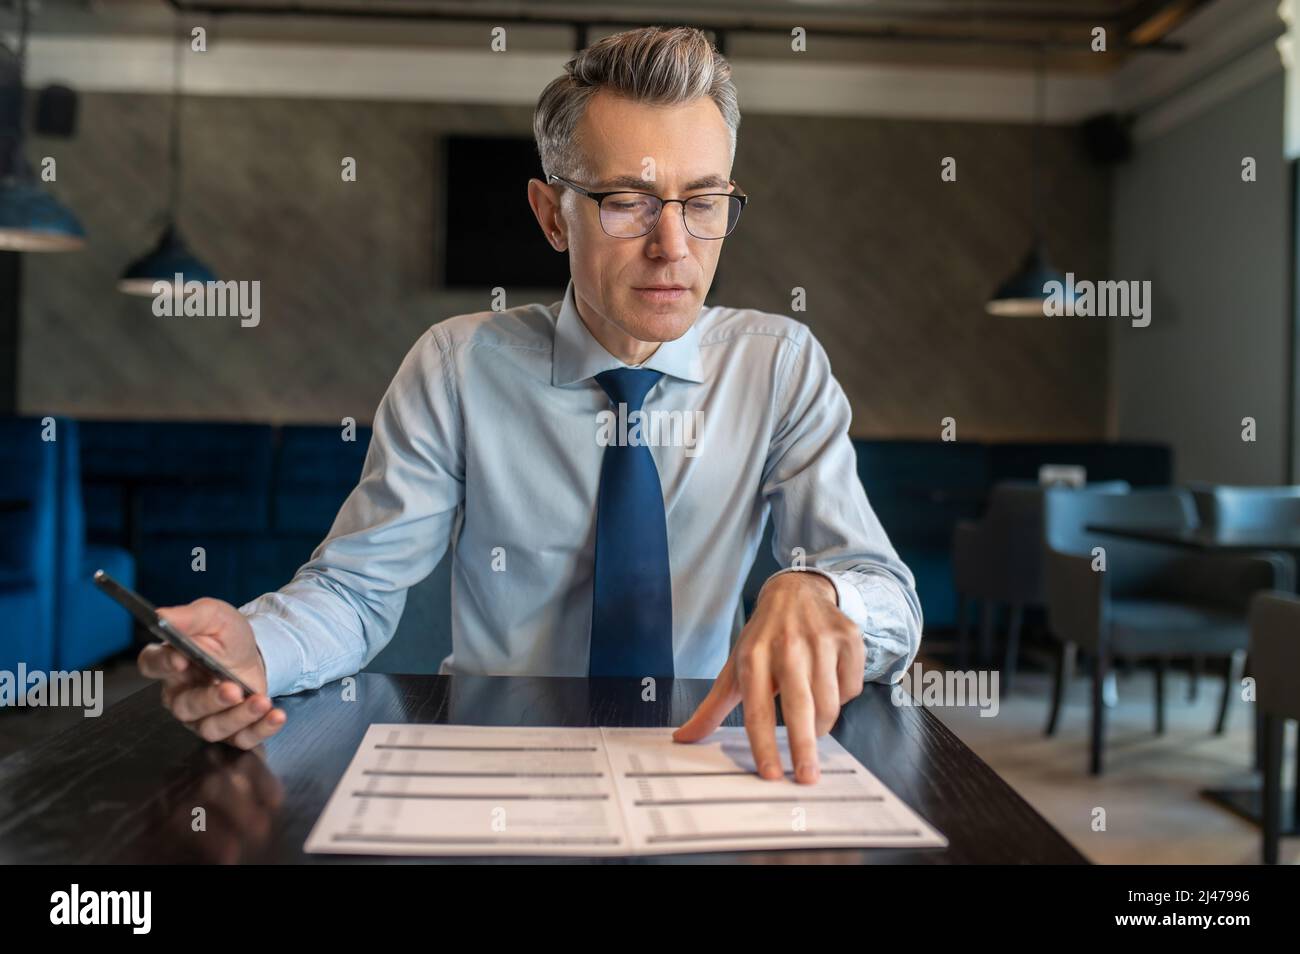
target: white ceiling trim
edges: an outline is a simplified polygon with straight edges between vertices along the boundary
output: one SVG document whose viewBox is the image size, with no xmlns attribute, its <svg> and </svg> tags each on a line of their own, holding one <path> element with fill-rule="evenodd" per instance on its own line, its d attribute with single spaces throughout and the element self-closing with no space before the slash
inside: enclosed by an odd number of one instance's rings
<svg viewBox="0 0 1300 954">
<path fill-rule="evenodd" d="M 528 52 L 501 53 L 385 47 L 222 41 L 185 59 L 183 87 L 187 94 L 488 103 L 534 105 L 543 87 L 561 72 L 568 54 Z M 732 64 L 744 112 L 1032 122 L 1034 76 L 1014 71 L 947 69 L 735 59 Z M 61 82 L 83 91 L 165 93 L 171 89 L 174 50 L 163 37 L 44 36 L 31 38 L 27 86 Z M 1050 121 L 1069 122 L 1111 107 L 1111 87 L 1106 77 L 1053 74 L 1048 76 L 1047 111 Z"/>
<path fill-rule="evenodd" d="M 503 53 L 455 49 L 215 39 L 208 52 L 187 55 L 183 87 L 187 94 L 534 105 L 542 88 L 562 71 L 568 52 L 514 51 Z M 1139 115 L 1135 134 L 1142 139 L 1166 132 L 1283 67 L 1274 42 L 1282 27 L 1273 0 L 1217 0 L 1189 20 L 1172 37 L 1187 44 L 1186 53 L 1141 55 L 1116 73 L 1091 75 L 1050 73 L 1047 82 L 1048 121 L 1065 124 L 1114 109 Z M 1034 121 L 1034 76 L 1026 71 L 818 62 L 793 53 L 789 61 L 732 59 L 743 112 L 1020 123 Z M 85 91 L 165 93 L 171 89 L 174 50 L 165 36 L 34 35 L 29 43 L 28 86 L 60 82 Z"/>
</svg>

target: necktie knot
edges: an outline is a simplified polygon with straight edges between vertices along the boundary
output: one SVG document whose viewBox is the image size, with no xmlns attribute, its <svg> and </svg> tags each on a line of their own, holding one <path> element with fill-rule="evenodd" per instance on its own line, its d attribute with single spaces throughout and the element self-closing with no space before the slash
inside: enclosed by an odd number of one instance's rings
<svg viewBox="0 0 1300 954">
<path fill-rule="evenodd" d="M 626 404 L 629 412 L 640 410 L 648 392 L 663 375 L 662 371 L 640 368 L 620 368 L 602 372 L 594 376 L 613 404 Z"/>
</svg>

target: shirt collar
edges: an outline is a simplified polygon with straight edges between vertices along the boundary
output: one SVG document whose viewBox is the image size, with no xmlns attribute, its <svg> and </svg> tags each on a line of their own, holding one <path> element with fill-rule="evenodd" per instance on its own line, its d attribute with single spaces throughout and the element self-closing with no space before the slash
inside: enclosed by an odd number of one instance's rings
<svg viewBox="0 0 1300 954">
<path fill-rule="evenodd" d="M 600 372 L 628 366 L 612 355 L 592 336 L 576 310 L 574 282 L 570 279 L 557 317 L 553 349 L 552 385 L 562 386 L 593 377 Z M 698 317 L 685 334 L 676 340 L 662 343 L 656 351 L 641 367 L 660 371 L 667 375 L 697 383 L 703 382 L 702 367 L 699 351 Z"/>
</svg>

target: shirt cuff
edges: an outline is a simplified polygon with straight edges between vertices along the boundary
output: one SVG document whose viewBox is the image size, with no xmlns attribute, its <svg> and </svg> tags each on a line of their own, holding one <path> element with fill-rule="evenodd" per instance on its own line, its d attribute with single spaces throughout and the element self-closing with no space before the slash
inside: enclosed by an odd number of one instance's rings
<svg viewBox="0 0 1300 954">
<path fill-rule="evenodd" d="M 267 696 L 274 697 L 292 693 L 304 671 L 304 663 L 299 645 L 295 639 L 279 627 L 276 619 L 266 614 L 247 611 L 252 604 L 247 604 L 239 609 L 246 617 L 253 631 L 256 644 L 262 656 L 267 678 Z"/>
</svg>

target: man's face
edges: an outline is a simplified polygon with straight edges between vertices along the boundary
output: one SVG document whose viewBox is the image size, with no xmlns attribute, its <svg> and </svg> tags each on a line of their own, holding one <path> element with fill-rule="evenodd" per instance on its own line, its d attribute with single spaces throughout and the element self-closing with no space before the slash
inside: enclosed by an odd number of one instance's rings
<svg viewBox="0 0 1300 954">
<path fill-rule="evenodd" d="M 556 183 L 578 308 L 586 320 L 604 325 L 597 337 L 626 335 L 641 342 L 670 342 L 685 333 L 697 318 L 714 275 L 723 240 L 694 238 L 684 227 L 681 204 L 666 204 L 653 231 L 638 238 L 614 238 L 603 231 L 596 202 Z M 642 191 L 668 199 L 729 192 L 730 152 L 728 128 L 714 102 L 708 96 L 680 106 L 645 106 L 600 90 L 590 101 L 580 125 L 580 140 L 588 168 L 573 178 L 577 185 L 595 192 Z M 651 291 L 652 286 L 681 286 L 677 292 Z"/>
</svg>

